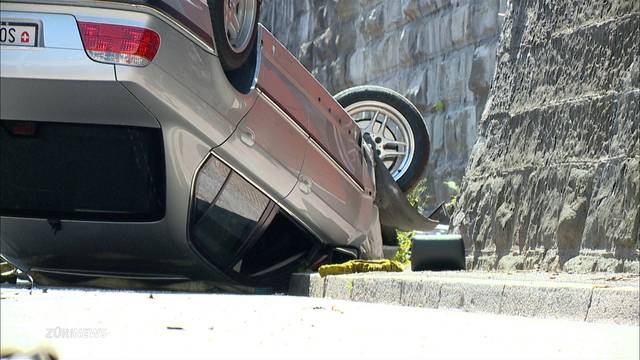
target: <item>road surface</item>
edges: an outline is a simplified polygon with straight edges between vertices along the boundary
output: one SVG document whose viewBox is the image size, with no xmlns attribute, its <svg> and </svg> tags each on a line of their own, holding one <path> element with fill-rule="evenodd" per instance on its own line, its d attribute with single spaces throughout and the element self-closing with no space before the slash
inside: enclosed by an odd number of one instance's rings
<svg viewBox="0 0 640 360">
<path fill-rule="evenodd" d="M 3 348 L 14 347 L 30 348 L 45 345 L 56 350 L 61 359 L 132 358 L 287 359 L 417 359 L 639 359 L 639 327 L 555 320 L 546 320 L 433 309 L 427 309 L 287 296 L 260 296 L 80 290 L 29 290 L 3 287 L 0 293 L 0 340 Z"/>
</svg>

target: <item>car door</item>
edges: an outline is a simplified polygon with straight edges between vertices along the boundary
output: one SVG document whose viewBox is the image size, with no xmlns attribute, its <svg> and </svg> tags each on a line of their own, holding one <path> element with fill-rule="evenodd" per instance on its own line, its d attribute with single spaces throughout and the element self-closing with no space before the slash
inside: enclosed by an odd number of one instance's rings
<svg viewBox="0 0 640 360">
<path fill-rule="evenodd" d="M 344 246 L 358 240 L 367 231 L 374 216 L 373 195 L 372 188 L 363 188 L 333 159 L 313 140 L 309 138 L 304 164 L 300 174 L 298 183 L 291 193 L 285 200 L 284 204 L 295 212 L 300 219 L 309 227 L 312 232 L 328 243 Z"/>
<path fill-rule="evenodd" d="M 303 162 L 307 145 L 308 135 L 268 97 L 257 89 L 259 94 L 254 106 L 240 123 L 238 128 L 224 144 L 213 150 L 229 162 L 231 166 L 244 175 L 278 201 L 284 199 L 294 187 L 297 181 Z"/>
</svg>

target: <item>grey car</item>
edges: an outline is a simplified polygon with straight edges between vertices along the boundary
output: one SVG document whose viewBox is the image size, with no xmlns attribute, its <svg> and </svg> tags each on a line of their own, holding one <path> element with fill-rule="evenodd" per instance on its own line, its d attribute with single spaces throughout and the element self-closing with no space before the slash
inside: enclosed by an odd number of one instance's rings
<svg viewBox="0 0 640 360">
<path fill-rule="evenodd" d="M 351 258 L 372 259 L 382 257 L 382 229 L 434 227 L 435 223 L 410 213 L 402 194 L 421 175 L 428 157 L 428 134 L 418 111 L 402 97 L 386 89 L 367 87 L 348 90 L 333 98 L 267 30 L 258 25 L 259 0 L 181 1 L 30 1 L 1 1 L 0 220 L 1 255 L 41 283 L 73 279 L 122 279 L 174 283 L 199 280 L 252 287 L 281 285 L 292 271 L 315 268 L 323 263 Z"/>
</svg>

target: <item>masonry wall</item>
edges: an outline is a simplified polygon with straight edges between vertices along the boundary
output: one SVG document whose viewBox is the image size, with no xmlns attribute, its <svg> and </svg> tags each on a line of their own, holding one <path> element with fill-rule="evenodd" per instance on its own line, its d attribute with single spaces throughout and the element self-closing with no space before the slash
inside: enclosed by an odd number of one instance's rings
<svg viewBox="0 0 640 360">
<path fill-rule="evenodd" d="M 332 94 L 354 85 L 373 84 L 389 87 L 403 94 L 415 103 L 423 115 L 432 138 L 431 158 L 425 175 L 433 198 L 431 204 L 450 199 L 443 181 L 451 180 L 460 183 L 472 148 L 476 140 L 476 126 L 487 98 L 495 66 L 495 55 L 501 21 L 498 14 L 507 1 L 490 0 L 263 0 L 261 21 L 314 75 Z"/>
<path fill-rule="evenodd" d="M 640 0 L 572 1 L 517 0 L 508 11 L 497 55 L 497 68 L 486 109 L 479 122 L 478 135 L 464 180 L 462 193 L 454 219 L 456 230 L 464 236 L 468 252 L 468 265 L 483 269 L 532 269 L 578 271 L 626 271 L 638 273 L 640 208 L 640 84 Z"/>
</svg>

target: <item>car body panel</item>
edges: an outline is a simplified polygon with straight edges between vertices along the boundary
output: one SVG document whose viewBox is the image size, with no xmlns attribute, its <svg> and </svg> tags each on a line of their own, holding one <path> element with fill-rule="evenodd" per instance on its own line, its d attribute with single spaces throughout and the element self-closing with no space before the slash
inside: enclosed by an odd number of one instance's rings
<svg viewBox="0 0 640 360">
<path fill-rule="evenodd" d="M 298 185 L 285 200 L 285 206 L 295 209 L 296 213 L 322 238 L 335 245 L 359 245 L 362 240 L 363 228 L 370 227 L 373 204 L 373 198 L 364 192 L 326 153 L 323 149 L 310 139 L 307 145 L 305 160 Z"/>
<path fill-rule="evenodd" d="M 358 140 L 360 131 L 358 127 L 344 110 L 322 86 L 276 38 L 261 26 L 263 50 L 262 65 L 258 80 L 258 86 L 309 133 L 311 138 L 315 140 L 357 183 L 364 187 L 366 181 L 363 167 L 362 154 Z"/>
<path fill-rule="evenodd" d="M 59 268 L 80 273 L 117 268 L 124 272 L 136 271 L 135 263 L 144 263 L 139 270 L 145 273 L 161 274 L 168 271 L 170 276 L 180 273 L 194 275 L 211 274 L 211 268 L 206 262 L 193 261 L 193 253 L 186 239 L 186 223 L 193 176 L 198 165 L 216 142 L 223 142 L 235 129 L 234 125 L 212 126 L 196 132 L 190 122 L 166 121 L 162 123 L 167 175 L 166 213 L 164 220 L 153 223 L 117 223 L 64 220 L 62 232 L 54 234 L 45 219 L 1 217 L 2 254 L 19 265 L 25 264 L 42 269 Z M 88 58 L 81 43 L 69 43 L 63 47 L 47 47 L 48 44 L 61 45 L 55 41 L 58 36 L 80 40 L 75 18 L 97 19 L 95 9 L 42 6 L 49 14 L 2 11 L 2 21 L 24 18 L 42 20 L 45 46 L 36 48 L 1 47 L 2 104 L 12 104 L 1 108 L 0 117 L 4 120 L 21 120 L 160 127 L 159 116 L 150 112 L 148 104 L 143 104 L 117 79 L 114 65 L 97 63 Z M 52 255 L 61 240 L 65 243 L 65 253 L 85 255 L 77 261 L 64 254 Z M 168 78 L 157 65 L 152 64 L 144 69 L 157 76 L 153 79 Z M 141 25 L 146 21 L 135 23 L 131 19 L 149 17 L 144 14 L 133 13 L 120 22 Z M 107 20 L 127 12 L 108 10 Z M 164 112 L 166 118 L 178 119 L 177 112 Z M 26 7 L 22 4 L 3 4 L 3 10 L 11 6 Z M 179 100 L 168 98 L 164 103 L 177 104 Z M 158 91 L 160 95 L 170 95 L 176 92 Z M 70 16 L 73 20 L 73 28 L 67 23 Z M 196 136 L 205 131 L 209 136 Z M 237 114 L 238 121 L 245 114 Z M 193 101 L 201 107 L 202 101 Z M 90 240 L 85 234 L 92 234 Z"/>
<path fill-rule="evenodd" d="M 41 15 L 45 15 L 49 12 L 55 13 L 59 13 L 60 6 L 67 6 L 82 7 L 86 9 L 96 8 L 103 9 L 108 9 L 123 10 L 129 11 L 133 10 L 138 13 L 143 13 L 160 19 L 165 22 L 175 30 L 208 52 L 215 55 L 216 50 L 211 37 L 211 33 L 210 24 L 205 24 L 201 15 L 189 14 L 183 14 L 184 17 L 191 19 L 202 31 L 194 31 L 187 26 L 174 19 L 171 15 L 172 10 L 168 12 L 166 6 L 162 7 L 152 6 L 161 4 L 159 2 L 138 0 L 7 0 L 0 2 L 0 10 L 5 11 L 36 10 Z M 175 9 L 177 7 L 169 5 L 169 8 Z M 197 11 L 199 9 L 193 9 L 188 12 Z M 35 5 L 39 6 L 36 8 L 32 7 Z"/>
<path fill-rule="evenodd" d="M 231 137 L 222 145 L 214 149 L 214 152 L 225 158 L 240 172 L 248 176 L 279 201 L 283 200 L 296 185 L 305 157 L 308 135 L 263 94 L 260 94 L 256 103 Z"/>
<path fill-rule="evenodd" d="M 38 34 L 38 46 L 50 48 L 84 50 L 80 35 L 77 30 L 78 26 L 76 20 L 72 15 L 62 14 L 54 14 L 40 13 L 36 16 L 31 12 L 9 11 L 5 11 L 6 8 L 11 8 L 11 6 L 2 4 L 2 18 L 17 22 L 24 23 L 35 23 L 39 25 Z"/>
</svg>

